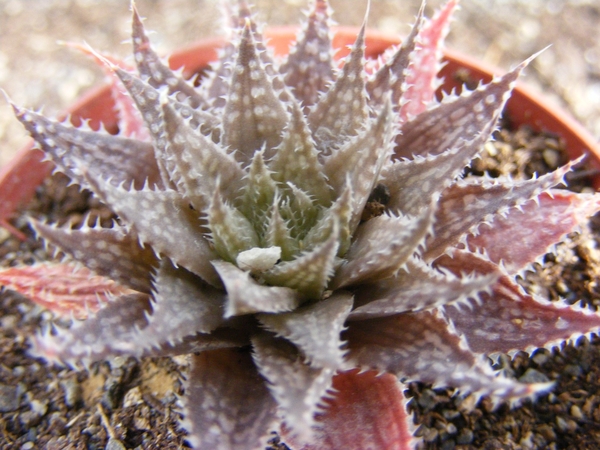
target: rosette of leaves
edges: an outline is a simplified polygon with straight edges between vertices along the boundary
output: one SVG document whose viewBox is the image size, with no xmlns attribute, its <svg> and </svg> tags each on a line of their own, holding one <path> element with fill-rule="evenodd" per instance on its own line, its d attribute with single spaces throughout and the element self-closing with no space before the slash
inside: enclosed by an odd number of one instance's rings
<svg viewBox="0 0 600 450">
<path fill-rule="evenodd" d="M 331 47 L 330 10 L 325 0 L 314 0 L 294 46 L 282 61 L 275 59 L 244 1 L 239 2 L 231 19 L 231 39 L 198 89 L 174 72 L 154 53 L 133 5 L 133 48 L 137 74 L 121 61 L 93 53 L 110 73 L 120 122 L 120 134 L 74 127 L 15 106 L 16 114 L 57 169 L 108 204 L 119 217 L 109 229 L 90 222 L 76 229 L 32 220 L 31 225 L 42 239 L 61 250 L 61 261 L 7 269 L 0 274 L 3 285 L 25 293 L 57 314 L 76 316 L 69 328 L 56 327 L 32 339 L 32 354 L 77 367 L 114 356 L 191 355 L 183 403 L 183 424 L 195 449 L 263 448 L 271 430 L 278 430 L 291 448 L 402 449 L 413 445 L 401 382 L 417 380 L 511 403 L 549 388 L 549 384 L 523 384 L 494 373 L 485 355 L 551 346 L 598 330 L 600 318 L 596 313 L 527 295 L 514 279 L 599 208 L 599 196 L 554 190 L 573 164 L 533 180 L 462 178 L 463 171 L 491 136 L 505 103 L 525 64 L 483 86 L 436 100 L 442 41 L 457 0 L 451 0 L 430 20 L 420 10 L 409 37 L 375 61 L 365 61 L 365 26 L 344 61 L 338 62 Z"/>
</svg>

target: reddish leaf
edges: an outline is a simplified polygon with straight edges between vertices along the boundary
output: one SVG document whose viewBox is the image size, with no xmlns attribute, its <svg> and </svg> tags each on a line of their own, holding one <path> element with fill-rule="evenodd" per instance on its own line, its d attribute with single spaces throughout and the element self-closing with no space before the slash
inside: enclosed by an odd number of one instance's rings
<svg viewBox="0 0 600 450">
<path fill-rule="evenodd" d="M 332 399 L 327 400 L 325 413 L 317 415 L 317 429 L 314 442 L 303 446 L 284 434 L 284 438 L 296 447 L 305 450 L 360 450 L 371 449 L 404 450 L 411 449 L 410 416 L 406 413 L 405 401 L 400 384 L 394 375 L 386 374 L 379 376 L 373 371 L 361 373 L 355 370 L 337 374 L 333 380 L 333 389 L 335 393 Z"/>
<path fill-rule="evenodd" d="M 86 318 L 89 313 L 99 310 L 103 303 L 112 298 L 134 292 L 109 279 L 95 274 L 86 268 L 79 267 L 72 263 L 62 263 L 60 264 L 40 264 L 33 266 L 24 266 L 1 269 L 0 274 L 0 285 L 26 296 L 36 303 L 63 317 L 74 317 L 80 319 Z"/>
<path fill-rule="evenodd" d="M 549 302 L 529 295 L 507 275 L 500 278 L 493 288 L 491 294 L 482 293 L 480 302 L 469 301 L 468 306 L 463 308 L 447 307 L 446 314 L 452 321 L 458 333 L 464 336 L 473 351 L 485 353 L 506 352 L 517 350 L 531 351 L 540 347 L 551 347 L 560 343 L 600 329 L 600 314 L 587 309 L 570 306 L 563 302 Z M 456 251 L 452 258 L 445 256 L 438 261 L 440 265 L 456 273 L 467 270 L 472 270 L 482 273 L 488 273 L 498 267 L 494 264 L 468 252 Z"/>
<path fill-rule="evenodd" d="M 400 111 L 402 123 L 410 116 L 419 114 L 427 109 L 427 104 L 433 100 L 436 88 L 437 73 L 441 67 L 440 63 L 442 48 L 445 37 L 448 32 L 449 23 L 453 12 L 457 6 L 459 0 L 449 0 L 443 8 L 437 12 L 435 16 L 424 25 L 417 38 L 420 44 L 411 58 L 412 68 L 406 77 L 407 88 L 403 96 L 403 101 L 407 101 Z"/>
<path fill-rule="evenodd" d="M 506 217 L 496 216 L 492 223 L 481 225 L 478 236 L 470 236 L 467 241 L 471 250 L 478 248 L 484 249 L 491 260 L 496 263 L 502 262 L 505 269 L 511 274 L 515 274 L 549 251 L 552 246 L 561 240 L 567 234 L 574 231 L 592 215 L 600 209 L 600 196 L 579 194 L 562 190 L 552 190 L 551 195 L 545 194 L 539 197 L 539 205 L 534 202 L 526 203 L 521 210 L 511 209 Z"/>
</svg>

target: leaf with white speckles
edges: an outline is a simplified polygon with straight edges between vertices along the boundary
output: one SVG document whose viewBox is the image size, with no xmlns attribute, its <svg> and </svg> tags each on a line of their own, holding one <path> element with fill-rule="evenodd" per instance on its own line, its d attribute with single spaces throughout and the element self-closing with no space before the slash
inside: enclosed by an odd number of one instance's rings
<svg viewBox="0 0 600 450">
<path fill-rule="evenodd" d="M 223 318 L 225 298 L 225 293 L 205 283 L 197 276 L 182 268 L 175 268 L 169 260 L 162 260 L 153 284 L 153 293 L 152 313 L 148 318 L 148 325 L 135 335 L 136 344 L 141 349 L 147 349 L 151 347 L 158 347 L 165 342 L 176 343 L 188 336 L 200 333 L 210 333 L 224 322 Z M 187 313 L 181 315 L 182 310 Z"/>
<path fill-rule="evenodd" d="M 391 91 L 391 102 L 394 109 L 399 108 L 402 95 L 406 86 L 404 85 L 410 62 L 410 57 L 416 47 L 418 34 L 423 24 L 423 2 L 410 33 L 403 41 L 401 46 L 396 49 L 389 49 L 383 55 L 384 62 L 372 76 L 367 81 L 366 88 L 369 95 L 369 103 L 372 105 L 382 105 Z"/>
<path fill-rule="evenodd" d="M 352 193 L 352 217 L 350 223 L 350 229 L 352 233 L 358 224 L 364 207 L 374 187 L 383 166 L 389 159 L 393 149 L 393 139 L 395 132 L 393 124 L 393 116 L 390 103 L 386 102 L 379 112 L 377 117 L 370 120 L 364 130 L 357 136 L 351 139 L 340 148 L 335 150 L 324 162 L 324 173 L 337 196 L 341 196 L 349 182 Z"/>
<path fill-rule="evenodd" d="M 233 264 L 223 261 L 213 261 L 212 263 L 223 281 L 227 292 L 226 308 L 224 313 L 226 317 L 261 312 L 267 312 L 274 313 L 294 310 L 301 302 L 301 298 L 298 292 L 290 288 L 277 286 L 269 286 L 261 285 L 252 278 L 249 273 L 240 269 Z"/>
<path fill-rule="evenodd" d="M 313 197 L 317 203 L 323 206 L 330 206 L 332 199 L 332 193 L 322 166 L 318 158 L 319 156 L 305 118 L 302 113 L 297 102 L 293 101 L 290 106 L 291 112 L 291 120 L 284 131 L 282 140 L 268 166 L 274 180 L 284 184 L 290 182 Z"/>
<path fill-rule="evenodd" d="M 339 225 L 336 224 L 328 239 L 318 246 L 309 251 L 297 256 L 294 260 L 281 262 L 267 272 L 263 273 L 263 277 L 268 284 L 288 287 L 298 290 L 304 297 L 316 299 L 320 298 L 334 272 L 336 257 L 339 246 Z"/>
<path fill-rule="evenodd" d="M 481 149 L 490 136 L 492 123 L 489 127 L 471 141 L 458 143 L 456 147 L 450 149 L 438 155 L 431 155 L 426 157 L 416 156 L 411 160 L 396 161 L 385 169 L 382 182 L 389 190 L 390 198 L 386 206 L 388 210 L 396 213 L 400 212 L 404 214 L 416 215 L 429 206 L 432 201 L 436 202 L 443 191 L 453 183 L 466 166 Z"/>
<path fill-rule="evenodd" d="M 145 184 L 161 186 L 161 181 L 152 145 L 145 142 L 133 139 L 80 129 L 47 119 L 41 115 L 34 112 L 18 108 L 13 105 L 17 117 L 46 153 L 59 168 L 75 182 L 87 188 L 87 183 L 84 176 L 84 172 L 90 172 L 100 176 L 111 175 L 111 182 L 116 185 L 123 183 L 128 186 L 132 185 L 139 190 Z"/>
<path fill-rule="evenodd" d="M 55 363 L 62 363 L 76 366 L 82 363 L 86 366 L 92 362 L 109 358 L 115 356 L 127 356 L 139 354 L 140 349 L 132 338 L 136 328 L 143 328 L 147 323 L 146 315 L 151 311 L 149 296 L 145 294 L 130 294 L 120 296 L 110 302 L 95 314 L 82 321 L 74 321 L 69 329 L 55 328 L 54 333 L 37 334 L 32 341 L 31 354 L 38 357 L 43 357 Z"/>
<path fill-rule="evenodd" d="M 418 251 L 419 245 L 423 244 L 426 236 L 430 232 L 434 211 L 432 207 L 419 217 L 401 216 L 397 217 L 384 215 L 373 218 L 360 225 L 355 233 L 353 242 L 349 250 L 344 257 L 346 261 L 336 272 L 331 284 L 331 288 L 339 288 L 344 286 L 364 283 L 370 280 L 382 279 L 395 275 L 411 256 Z"/>
<path fill-rule="evenodd" d="M 466 343 L 438 313 L 423 311 L 355 322 L 349 322 L 348 329 L 341 335 L 348 343 L 348 359 L 359 367 L 366 369 L 373 369 L 391 373 L 406 381 L 417 380 L 428 383 L 433 383 L 436 387 L 453 386 L 464 392 L 470 392 L 477 395 L 492 395 L 504 400 L 526 397 L 549 387 L 549 384 L 525 384 L 497 375 L 483 358 L 474 353 L 468 348 Z"/>
<path fill-rule="evenodd" d="M 285 442 L 295 448 L 306 450 L 360 450 L 371 449 L 404 450 L 412 448 L 414 444 L 411 433 L 411 418 L 406 409 L 406 401 L 403 394 L 403 388 L 395 376 L 388 374 L 380 375 L 373 371 L 360 372 L 354 370 L 337 374 L 333 379 L 333 395 L 324 402 L 324 411 L 316 416 L 315 436 L 312 443 L 298 442 L 284 427 L 282 434 Z"/>
<path fill-rule="evenodd" d="M 366 100 L 367 96 L 365 86 L 364 61 L 364 25 L 357 38 L 350 54 L 331 88 L 323 94 L 308 115 L 308 122 L 313 133 L 318 148 L 325 152 L 331 147 L 338 146 L 349 137 L 357 134 L 367 120 L 368 113 Z"/>
<path fill-rule="evenodd" d="M 234 263 L 239 253 L 257 247 L 259 243 L 257 234 L 249 220 L 238 210 L 229 204 L 224 202 L 219 191 L 215 191 L 207 213 L 208 219 L 208 225 L 215 250 L 224 260 Z"/>
<path fill-rule="evenodd" d="M 407 88 L 403 95 L 403 103 L 400 113 L 400 119 L 403 123 L 410 117 L 424 112 L 430 102 L 434 100 L 435 92 L 439 84 L 437 75 L 442 66 L 440 62 L 444 40 L 449 30 L 449 26 L 452 15 L 458 4 L 458 0 L 448 0 L 446 4 L 436 13 L 432 19 L 425 22 L 419 31 L 417 39 L 419 44 L 411 55 L 409 69 L 405 79 Z"/>
<path fill-rule="evenodd" d="M 333 58 L 331 48 L 330 27 L 331 23 L 329 6 L 325 0 L 316 0 L 305 24 L 295 44 L 291 49 L 286 59 L 280 67 L 280 72 L 285 75 L 285 82 L 305 109 L 316 103 L 320 94 L 326 90 L 334 75 Z"/>
<path fill-rule="evenodd" d="M 269 390 L 277 402 L 279 415 L 291 433 L 304 442 L 309 442 L 312 438 L 315 413 L 320 409 L 319 404 L 330 387 L 335 370 L 330 367 L 316 367 L 305 364 L 301 355 L 289 342 L 269 336 L 265 333 L 252 338 L 253 352 L 253 358 L 261 374 L 268 382 Z"/>
<path fill-rule="evenodd" d="M 229 148 L 244 166 L 250 162 L 253 153 L 265 146 L 265 158 L 271 158 L 273 149 L 281 142 L 281 134 L 288 122 L 288 114 L 273 87 L 272 77 L 268 75 L 260 58 L 249 26 L 245 26 L 238 50 L 238 57 L 234 64 L 233 74 L 223 114 L 223 134 L 222 145 Z"/>
<path fill-rule="evenodd" d="M 119 215 L 126 223 L 130 224 L 140 237 L 141 242 L 149 244 L 157 251 L 177 262 L 214 286 L 220 286 L 220 282 L 216 273 L 211 265 L 209 260 L 217 258 L 207 240 L 199 234 L 205 230 L 205 223 L 199 219 L 197 211 L 190 208 L 188 202 L 181 197 L 177 192 L 168 190 L 164 191 L 145 189 L 140 191 L 129 191 L 119 187 L 115 187 L 100 179 L 94 179 L 90 177 L 90 183 L 95 191 L 106 203 L 110 204 Z"/>
<path fill-rule="evenodd" d="M 31 223 L 38 236 L 56 246 L 75 260 L 80 262 L 97 274 L 108 277 L 123 285 L 144 293 L 150 293 L 151 285 L 151 274 L 158 264 L 158 260 L 150 247 L 140 245 L 136 236 L 115 223 L 112 228 L 103 228 L 97 225 L 91 227 L 86 224 L 80 230 L 44 224 L 31 218 Z"/>
<path fill-rule="evenodd" d="M 179 179 L 183 194 L 189 199 L 197 210 L 201 211 L 206 209 L 214 193 L 218 188 L 227 201 L 232 201 L 237 195 L 241 187 L 241 180 L 245 174 L 238 162 L 221 147 L 188 125 L 175 111 L 168 103 L 163 103 L 162 107 L 165 124 L 164 126 L 169 143 L 167 153 L 173 157 L 175 162 L 175 168 L 170 178 L 174 180 Z"/>
<path fill-rule="evenodd" d="M 596 332 L 600 327 L 600 314 L 588 309 L 569 305 L 563 302 L 549 302 L 538 297 L 529 295 L 509 277 L 504 275 L 493 286 L 490 294 L 482 293 L 480 302 L 469 301 L 463 308 L 450 306 L 445 308 L 445 313 L 452 321 L 458 332 L 464 335 L 470 347 L 477 352 L 493 353 L 498 352 L 504 353 L 516 350 L 529 351 L 536 348 L 545 347 L 549 348 L 561 342 L 576 338 L 582 335 Z M 440 258 L 439 265 L 454 272 L 468 270 L 474 270 L 484 274 L 498 269 L 495 264 L 469 252 L 456 251 L 452 258 L 445 256 Z"/>
<path fill-rule="evenodd" d="M 401 126 L 401 133 L 396 137 L 397 157 L 411 158 L 415 155 L 438 155 L 448 150 L 464 145 L 463 143 L 473 141 L 482 147 L 484 143 L 488 139 L 518 77 L 527 63 L 523 63 L 504 76 L 486 85 L 481 86 L 474 91 L 464 92 L 460 97 L 443 102 L 438 107 L 427 110 Z M 478 153 L 476 147 L 467 152 L 463 149 L 459 157 L 464 162 L 463 166 Z M 458 170 L 454 168 L 447 175 L 451 178 L 455 178 Z M 468 153 L 472 156 L 465 159 Z M 442 174 L 450 169 L 446 169 Z"/>
<path fill-rule="evenodd" d="M 552 187 L 563 182 L 564 177 L 580 159 L 569 164 L 539 178 L 523 181 L 497 180 L 472 181 L 457 183 L 451 186 L 444 191 L 439 201 L 433 228 L 433 234 L 427 241 L 424 259 L 430 261 L 443 254 L 466 237 L 466 233 L 473 233 L 483 222 L 492 220 L 494 216 L 499 214 L 504 215 L 512 208 L 521 206 L 528 201 L 534 201 L 538 196 Z"/>
<path fill-rule="evenodd" d="M 551 247 L 562 240 L 564 236 L 578 229 L 586 220 L 600 209 L 600 201 L 597 196 L 589 194 L 577 194 L 564 190 L 551 190 L 549 194 L 539 196 L 539 205 L 532 201 L 522 206 L 522 210 L 511 209 L 506 217 L 496 216 L 490 224 L 483 224 L 478 230 L 477 236 L 470 235 L 467 240 L 470 249 L 485 249 L 486 253 L 493 262 L 498 263 L 502 262 L 503 268 L 511 274 L 516 274 L 550 251 Z M 512 245 L 505 245 L 508 241 Z"/>
<path fill-rule="evenodd" d="M 183 425 L 189 434 L 188 440 L 196 450 L 213 450 L 217 449 L 238 450 L 261 450 L 266 447 L 271 427 L 276 423 L 276 404 L 265 385 L 264 380 L 257 372 L 249 352 L 245 351 L 222 349 L 224 350 L 207 351 L 191 357 L 191 368 L 187 376 L 186 396 L 183 402 L 185 415 Z"/>
<path fill-rule="evenodd" d="M 336 370 L 342 367 L 344 352 L 341 348 L 342 344 L 339 337 L 346 319 L 352 307 L 353 302 L 351 294 L 343 291 L 338 291 L 328 298 L 300 308 L 292 312 L 279 314 L 258 314 L 258 319 L 267 329 L 292 342 L 302 351 L 307 361 L 312 367 L 323 368 L 327 367 Z"/>
<path fill-rule="evenodd" d="M 360 286 L 354 291 L 356 307 L 348 318 L 352 320 L 360 320 L 422 310 L 455 302 L 460 303 L 469 298 L 478 298 L 481 292 L 488 290 L 490 286 L 496 279 L 499 274 L 492 272 L 483 276 L 468 276 L 464 275 L 460 278 L 439 271 L 430 267 L 417 258 L 410 258 L 403 269 L 395 276 Z"/>
<path fill-rule="evenodd" d="M 143 24 L 134 3 L 132 3 L 132 38 L 134 57 L 139 72 L 142 77 L 148 77 L 149 83 L 156 88 L 163 86 L 168 87 L 169 93 L 178 93 L 178 100 L 188 102 L 193 108 L 197 108 L 206 104 L 206 100 L 190 85 L 177 75 L 164 63 L 161 60 L 151 47 L 150 42 L 145 32 Z"/>
</svg>

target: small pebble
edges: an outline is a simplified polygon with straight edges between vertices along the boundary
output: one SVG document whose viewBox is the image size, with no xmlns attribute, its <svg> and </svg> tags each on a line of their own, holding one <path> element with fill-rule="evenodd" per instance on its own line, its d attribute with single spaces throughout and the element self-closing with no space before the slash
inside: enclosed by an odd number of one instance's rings
<svg viewBox="0 0 600 450">
<path fill-rule="evenodd" d="M 19 406 L 17 390 L 17 386 L 0 385 L 0 412 L 8 412 L 16 410 Z"/>
<path fill-rule="evenodd" d="M 578 405 L 573 405 L 571 408 L 571 417 L 572 415 L 575 419 L 580 420 L 584 418 L 584 416 L 581 410 Z"/>
<path fill-rule="evenodd" d="M 529 367 L 525 372 L 518 380 L 523 383 L 542 383 L 550 381 L 548 377 L 544 374 L 535 369 Z"/>
<path fill-rule="evenodd" d="M 460 445 L 465 445 L 469 444 L 473 441 L 474 437 L 473 431 L 469 429 L 462 429 L 460 433 L 456 439 L 456 443 Z"/>
<path fill-rule="evenodd" d="M 105 450 L 126 450 L 126 448 L 120 440 L 111 437 L 108 441 L 107 446 L 106 444 Z"/>
</svg>

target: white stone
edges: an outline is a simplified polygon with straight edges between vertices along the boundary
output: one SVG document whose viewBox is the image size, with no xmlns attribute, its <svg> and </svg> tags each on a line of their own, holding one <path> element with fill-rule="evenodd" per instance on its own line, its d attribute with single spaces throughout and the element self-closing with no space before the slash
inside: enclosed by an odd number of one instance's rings
<svg viewBox="0 0 600 450">
<path fill-rule="evenodd" d="M 277 246 L 272 246 L 274 247 L 262 248 L 256 247 L 239 253 L 236 259 L 236 263 L 240 269 L 254 272 L 265 271 L 271 269 L 281 257 L 281 248 Z"/>
</svg>

